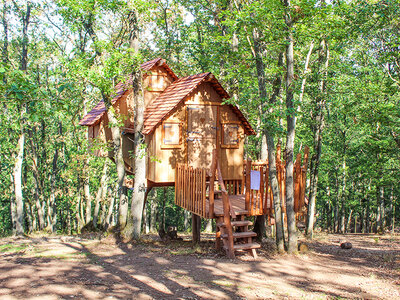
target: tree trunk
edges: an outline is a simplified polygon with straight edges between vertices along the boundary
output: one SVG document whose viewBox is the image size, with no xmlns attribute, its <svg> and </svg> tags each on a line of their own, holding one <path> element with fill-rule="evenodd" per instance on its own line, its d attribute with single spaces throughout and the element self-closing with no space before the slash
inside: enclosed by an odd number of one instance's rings
<svg viewBox="0 0 400 300">
<path fill-rule="evenodd" d="M 340 232 L 343 233 L 345 232 L 345 213 L 346 193 L 346 157 L 345 152 L 344 150 L 343 163 L 343 167 L 342 165 L 343 171 L 342 177 L 343 176 L 342 181 L 341 200 L 341 209 L 340 228 Z"/>
<path fill-rule="evenodd" d="M 85 215 L 85 224 L 87 224 L 90 222 L 91 218 L 91 205 L 92 201 L 90 191 L 90 182 L 89 173 L 90 173 L 88 169 L 89 167 L 89 162 L 90 158 L 88 157 L 87 157 L 84 164 L 85 173 L 84 184 L 84 193 L 86 202 Z"/>
<path fill-rule="evenodd" d="M 351 209 L 349 214 L 347 220 L 345 231 L 347 234 L 347 232 L 351 232 L 351 221 L 353 210 Z"/>
<path fill-rule="evenodd" d="M 43 230 L 45 226 L 45 217 L 44 207 L 42 207 L 43 188 L 41 182 L 39 169 L 38 171 L 38 157 L 35 145 L 34 146 L 32 130 L 28 130 L 30 140 L 30 144 L 32 149 L 32 163 L 33 175 L 35 182 L 35 200 L 39 222 L 39 230 Z"/>
<path fill-rule="evenodd" d="M 134 108 L 134 163 L 135 177 L 134 188 L 132 198 L 131 217 L 132 227 L 132 231 L 127 234 L 131 239 L 139 240 L 141 233 L 142 217 L 147 186 L 146 173 L 146 154 L 143 146 L 145 145 L 144 137 L 142 134 L 144 119 L 144 103 L 142 81 L 142 74 L 139 66 L 138 69 L 132 73 L 133 81 L 132 88 L 133 86 Z M 130 35 L 129 39 L 130 47 L 133 51 L 132 53 L 139 53 L 139 27 L 137 10 L 132 10 L 129 15 L 130 25 Z"/>
<path fill-rule="evenodd" d="M 148 234 L 149 232 L 149 226 L 147 210 L 149 206 L 149 202 L 147 200 L 144 206 L 143 213 L 143 220 L 142 222 L 143 226 L 142 231 L 144 234 Z"/>
<path fill-rule="evenodd" d="M 95 206 L 93 218 L 93 224 L 94 228 L 96 228 L 98 224 L 98 219 L 101 202 L 103 201 L 105 194 L 107 190 L 107 177 L 108 165 L 107 160 L 104 164 L 101 178 L 99 187 L 96 196 L 95 202 Z"/>
<path fill-rule="evenodd" d="M 278 252 L 282 253 L 285 251 L 284 246 L 284 239 L 283 222 L 281 208 L 281 203 L 276 167 L 275 147 L 274 142 L 273 133 L 269 131 L 269 128 L 265 127 L 263 131 L 267 141 L 269 165 L 269 173 L 270 185 L 273 193 L 276 228 L 276 241 Z M 262 55 L 262 49 L 260 44 L 258 31 L 254 28 L 253 32 L 254 50 L 257 74 L 258 86 L 259 90 L 260 100 L 264 104 L 267 100 L 267 96 L 265 74 L 264 65 Z M 276 78 L 273 84 L 273 93 L 269 101 L 271 103 L 275 103 L 280 91 L 281 81 L 281 76 L 279 72 L 277 72 Z M 282 59 L 282 55 L 280 52 L 278 59 L 278 67 L 281 67 L 283 63 Z"/>
<path fill-rule="evenodd" d="M 290 5 L 290 0 L 285 0 L 284 4 L 286 8 L 285 21 L 287 28 L 286 64 L 286 98 L 287 120 L 286 152 L 286 180 L 285 185 L 287 221 L 288 235 L 288 253 L 297 253 L 297 232 L 294 208 L 294 163 L 293 159 L 294 153 L 294 144 L 296 120 L 293 97 L 294 60 L 293 49 L 294 45 L 292 29 L 293 25 L 292 19 L 289 11 Z"/>
<path fill-rule="evenodd" d="M 320 43 L 320 48 L 318 62 L 318 68 L 320 73 L 322 73 L 319 83 L 319 93 L 317 100 L 316 125 L 315 123 L 313 146 L 314 144 L 314 154 L 311 159 L 310 168 L 310 184 L 308 208 L 306 232 L 307 236 L 312 239 L 313 233 L 315 211 L 317 191 L 318 187 L 318 178 L 319 167 L 322 150 L 322 133 L 325 126 L 325 116 L 326 94 L 326 81 L 329 62 L 329 50 L 328 45 L 323 38 Z"/>
<path fill-rule="evenodd" d="M 153 188 L 153 192 L 154 191 L 151 198 L 150 207 L 150 232 L 157 232 L 157 189 Z M 186 213 L 186 210 L 185 211 Z"/>
<path fill-rule="evenodd" d="M 200 216 L 196 215 L 192 213 L 192 242 L 196 244 L 200 242 L 201 224 L 201 220 Z"/>
<path fill-rule="evenodd" d="M 206 224 L 204 232 L 209 233 L 211 233 L 213 231 L 212 224 L 212 219 L 207 219 L 206 222 Z"/>
<path fill-rule="evenodd" d="M 25 208 L 27 219 L 28 228 L 28 232 L 30 233 L 34 231 L 34 224 L 33 219 L 34 219 L 33 215 L 32 208 L 29 202 L 26 201 L 25 204 Z"/>
<path fill-rule="evenodd" d="M 22 188 L 22 170 L 24 155 L 25 133 L 22 131 L 24 130 L 21 124 L 21 126 L 21 131 L 16 149 L 17 149 L 17 158 L 16 156 L 13 172 L 14 189 L 16 209 L 15 210 L 16 213 L 15 218 L 15 235 L 22 235 L 24 232 L 24 204 Z"/>
<path fill-rule="evenodd" d="M 5 66 L 6 65 L 7 65 L 9 59 L 8 54 L 8 29 L 7 14 L 8 8 L 7 3 L 8 1 L 7 0 L 3 0 L 3 11 L 2 20 L 4 37 L 3 38 L 2 56 L 2 60 Z M 6 76 L 3 76 L 3 83 L 5 84 L 7 83 L 7 79 Z"/>
<path fill-rule="evenodd" d="M 133 75 L 133 93 L 135 109 L 135 123 L 134 146 L 134 156 L 135 164 L 134 169 L 135 177 L 133 193 L 132 197 L 131 216 L 130 220 L 132 228 L 124 234 L 128 238 L 138 240 L 141 235 L 142 216 L 143 212 L 145 197 L 147 187 L 146 172 L 146 154 L 143 146 L 145 142 L 142 133 L 144 118 L 144 102 L 142 86 L 142 75 L 139 68 Z"/>
<path fill-rule="evenodd" d="M 109 229 L 112 225 L 113 220 L 112 219 L 114 209 L 115 199 L 114 194 L 115 193 L 111 192 L 108 197 L 110 200 L 109 206 L 108 208 L 108 212 L 106 217 L 104 221 L 104 226 L 105 230 Z M 117 182 L 116 189 L 118 189 L 119 185 Z"/>
<path fill-rule="evenodd" d="M 394 189 L 392 184 L 391 188 L 390 201 L 390 207 L 391 217 L 390 221 L 392 234 L 394 234 L 395 222 L 395 204 Z"/>
<path fill-rule="evenodd" d="M 21 119 L 20 120 L 21 127 L 20 128 L 20 132 L 16 149 L 17 153 L 13 170 L 13 176 L 15 199 L 16 208 L 15 231 L 15 235 L 22 235 L 24 232 L 24 204 L 22 186 L 22 169 L 24 157 L 25 137 L 25 114 L 28 106 L 25 101 L 20 108 Z M 26 72 L 27 68 L 28 50 L 28 29 L 30 21 L 30 17 L 31 9 L 32 4 L 28 0 L 26 8 L 26 11 L 22 18 L 22 34 L 21 53 L 20 70 Z"/>
<path fill-rule="evenodd" d="M 113 153 L 117 171 L 117 176 L 118 188 L 117 192 L 119 203 L 118 225 L 121 231 L 125 228 L 127 220 L 128 210 L 128 206 L 127 189 L 124 185 L 126 175 L 124 159 L 123 157 L 122 140 L 120 129 L 118 126 L 118 120 L 114 109 L 111 105 L 110 100 L 106 100 L 107 114 L 112 135 Z M 104 96 L 103 94 L 103 99 L 108 99 Z"/>
<path fill-rule="evenodd" d="M 165 186 L 163 189 L 163 199 L 162 212 L 161 217 L 162 215 L 161 225 L 161 229 L 164 230 L 165 230 L 165 210 L 167 194 L 167 189 Z"/>
<path fill-rule="evenodd" d="M 48 207 L 48 213 L 49 221 L 48 226 L 52 233 L 56 231 L 57 215 L 56 194 L 56 182 L 58 170 L 57 163 L 59 155 L 58 143 L 56 143 L 55 148 L 55 152 L 52 163 L 52 171 L 50 181 L 50 199 Z M 61 138 L 62 132 L 62 124 L 63 123 L 59 122 L 59 135 Z"/>
</svg>

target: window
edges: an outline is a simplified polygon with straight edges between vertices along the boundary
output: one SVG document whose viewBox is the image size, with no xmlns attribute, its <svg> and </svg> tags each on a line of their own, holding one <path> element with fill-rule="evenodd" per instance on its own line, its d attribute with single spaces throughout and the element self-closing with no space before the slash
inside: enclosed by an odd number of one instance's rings
<svg viewBox="0 0 400 300">
<path fill-rule="evenodd" d="M 238 148 L 239 146 L 239 123 L 235 123 L 232 122 L 228 123 L 222 124 L 222 142 L 221 147 L 224 148 Z"/>
<path fill-rule="evenodd" d="M 181 146 L 181 141 L 182 131 L 181 133 L 182 124 L 179 122 L 175 121 L 167 121 L 162 124 L 162 144 L 161 148 L 165 149 L 174 148 L 180 148 Z"/>
</svg>

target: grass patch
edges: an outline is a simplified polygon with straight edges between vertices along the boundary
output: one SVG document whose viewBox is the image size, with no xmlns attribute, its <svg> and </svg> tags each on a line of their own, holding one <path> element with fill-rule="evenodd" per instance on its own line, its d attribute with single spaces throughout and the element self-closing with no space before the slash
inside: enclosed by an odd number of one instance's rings
<svg viewBox="0 0 400 300">
<path fill-rule="evenodd" d="M 213 280 L 212 283 L 218 285 L 218 286 L 231 287 L 234 285 L 232 282 L 224 280 Z"/>
<path fill-rule="evenodd" d="M 27 244 L 6 244 L 4 245 L 0 245 L 0 252 L 3 253 L 7 252 L 8 253 L 13 253 L 22 251 L 28 248 L 30 246 Z"/>
<path fill-rule="evenodd" d="M 196 246 L 189 248 L 187 247 L 183 248 L 185 247 L 180 248 L 172 249 L 169 250 L 172 255 L 187 255 L 198 254 L 202 254 L 207 253 L 198 245 L 194 245 Z"/>
</svg>

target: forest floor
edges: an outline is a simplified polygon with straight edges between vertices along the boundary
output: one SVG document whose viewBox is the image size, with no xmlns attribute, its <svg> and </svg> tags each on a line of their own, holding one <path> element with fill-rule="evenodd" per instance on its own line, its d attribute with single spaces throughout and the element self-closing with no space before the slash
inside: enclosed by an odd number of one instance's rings
<svg viewBox="0 0 400 300">
<path fill-rule="evenodd" d="M 119 243 L 111 236 L 101 239 L 92 237 L 64 236 L 34 236 L 22 238 L 0 238 L 0 299 L 188 299 L 326 299 L 349 298 L 378 299 L 400 299 L 400 236 L 350 234 L 346 235 L 320 234 L 312 241 L 306 241 L 310 250 L 306 253 L 295 255 L 275 255 L 273 241 L 266 241 L 258 252 L 259 256 L 257 260 L 246 254 L 240 255 L 234 260 L 227 259 L 222 253 L 217 253 L 214 248 L 213 236 L 204 234 L 200 245 L 193 247 L 190 241 L 190 236 L 184 236 L 184 241 L 161 242 L 156 235 L 146 235 L 141 242 L 131 244 Z M 351 250 L 340 249 L 340 241 L 349 241 L 354 245 Z"/>
</svg>

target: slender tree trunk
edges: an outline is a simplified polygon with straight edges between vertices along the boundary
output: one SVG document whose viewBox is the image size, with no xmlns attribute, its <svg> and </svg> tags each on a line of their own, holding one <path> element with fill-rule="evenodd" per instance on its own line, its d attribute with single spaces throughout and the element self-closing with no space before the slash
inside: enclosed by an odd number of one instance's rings
<svg viewBox="0 0 400 300">
<path fill-rule="evenodd" d="M 165 230 L 165 211 L 166 203 L 167 193 L 167 189 L 165 186 L 163 189 L 163 199 L 162 212 L 161 229 L 164 230 Z"/>
<path fill-rule="evenodd" d="M 205 230 L 203 230 L 207 233 L 211 233 L 212 231 L 212 219 L 207 219 L 206 222 Z"/>
<path fill-rule="evenodd" d="M 125 228 L 127 220 L 128 210 L 128 206 L 127 189 L 124 185 L 125 178 L 126 176 L 125 165 L 123 157 L 122 140 L 120 129 L 118 126 L 118 121 L 114 110 L 115 109 L 111 107 L 111 103 L 108 99 L 108 105 L 107 114 L 112 134 L 113 147 L 114 159 L 116 164 L 118 188 L 117 192 L 119 203 L 118 225 L 121 231 Z M 103 99 L 105 98 L 103 95 Z"/>
<path fill-rule="evenodd" d="M 5 66 L 8 62 L 9 61 L 8 52 L 8 26 L 7 15 L 8 9 L 7 0 L 3 0 L 3 10 L 2 21 L 4 33 L 3 41 L 2 54 L 2 60 Z M 3 76 L 3 83 L 5 84 L 7 83 L 7 79 L 6 76 Z"/>
<path fill-rule="evenodd" d="M 16 235 L 22 235 L 24 232 L 24 203 L 22 187 L 22 170 L 24 158 L 25 136 L 25 116 L 27 108 L 26 102 L 24 102 L 20 108 L 21 117 L 20 122 L 20 132 L 16 149 L 17 149 L 17 153 L 14 166 L 13 173 L 14 188 L 16 208 L 16 218 L 15 222 L 16 226 Z M 31 5 L 32 7 L 31 1 L 27 1 L 26 10 L 22 17 L 22 37 L 21 50 L 20 71 L 26 72 L 27 68 L 28 50 L 28 45 L 29 41 L 28 36 L 28 29 L 30 22 Z"/>
<path fill-rule="evenodd" d="M 384 232 L 386 224 L 386 216 L 385 205 L 384 192 L 384 188 L 383 185 L 380 189 L 380 201 L 379 206 L 380 204 L 381 221 L 380 232 Z"/>
<path fill-rule="evenodd" d="M 150 232 L 157 232 L 157 189 L 153 189 L 154 192 L 153 193 L 151 198 L 150 207 Z M 185 211 L 186 213 L 186 210 Z"/>
<path fill-rule="evenodd" d="M 149 202 L 147 201 L 146 200 L 143 211 L 143 215 L 142 220 L 143 218 L 142 224 L 143 226 L 142 231 L 144 234 L 148 234 L 149 232 L 150 227 L 149 226 L 149 220 L 147 211 L 149 206 Z"/>
<path fill-rule="evenodd" d="M 39 223 L 39 230 L 43 230 L 45 226 L 45 216 L 44 207 L 42 207 L 43 190 L 43 186 L 42 186 L 40 173 L 38 169 L 38 157 L 36 147 L 34 144 L 32 130 L 28 130 L 30 143 L 32 151 L 32 162 L 33 176 L 35 180 L 35 194 L 36 206 L 38 215 Z"/>
<path fill-rule="evenodd" d="M 346 156 L 344 151 L 342 170 L 343 168 L 342 181 L 341 200 L 341 204 L 340 231 L 341 233 L 345 233 L 345 213 L 346 193 Z"/>
<path fill-rule="evenodd" d="M 15 234 L 16 228 L 17 213 L 16 211 L 15 192 L 13 184 L 10 188 L 10 211 L 12 226 L 12 230 L 13 234 Z M 13 182 L 13 175 L 11 175 L 11 182 Z"/>
<path fill-rule="evenodd" d="M 110 193 L 109 197 L 110 201 L 108 209 L 108 211 L 107 215 L 105 219 L 104 226 L 106 230 L 108 229 L 112 226 L 113 222 L 113 218 L 112 218 L 114 210 L 115 200 L 114 193 Z M 117 190 L 119 187 L 119 183 L 117 183 L 116 188 Z"/>
<path fill-rule="evenodd" d="M 135 173 L 135 178 L 133 194 L 132 198 L 131 219 L 133 225 L 132 232 L 129 237 L 136 240 L 140 238 L 141 230 L 142 216 L 147 186 L 146 175 L 146 155 L 143 148 L 144 142 L 144 138 L 141 132 L 143 128 L 144 114 L 144 101 L 142 87 L 142 75 L 140 69 L 134 74 L 133 87 L 133 94 L 135 106 L 135 132 L 134 143 Z"/>
<path fill-rule="evenodd" d="M 59 153 L 58 144 L 56 144 L 55 147 L 55 151 L 52 163 L 52 171 L 50 181 L 50 199 L 48 207 L 49 224 L 48 225 L 51 232 L 55 232 L 56 230 L 57 216 L 56 193 L 56 182 L 58 170 L 57 160 L 58 162 Z M 59 123 L 59 136 L 63 135 L 62 134 L 62 126 L 60 121 Z"/>
<path fill-rule="evenodd" d="M 377 186 L 376 191 L 376 195 L 377 211 L 376 216 L 376 231 L 379 232 L 383 232 L 384 228 L 384 208 L 385 210 L 384 203 L 384 188 L 381 186 Z"/>
<path fill-rule="evenodd" d="M 290 6 L 290 0 L 284 0 L 284 6 L 286 7 L 285 20 L 287 28 L 286 64 L 286 97 L 287 119 L 286 157 L 286 180 L 285 184 L 286 204 L 288 236 L 288 253 L 297 253 L 297 232 L 294 208 L 294 163 L 293 159 L 294 153 L 294 144 L 296 120 L 293 97 L 294 60 L 294 45 L 292 29 L 293 23 L 289 10 Z"/>
<path fill-rule="evenodd" d="M 184 210 L 184 230 L 186 233 L 189 229 L 190 223 L 189 221 L 190 217 L 190 212 L 186 210 Z"/>
<path fill-rule="evenodd" d="M 390 221 L 392 234 L 394 234 L 395 222 L 395 204 L 394 189 L 392 184 L 391 188 L 390 201 L 390 207 L 391 217 Z"/>
<path fill-rule="evenodd" d="M 101 178 L 99 187 L 96 196 L 95 202 L 95 206 L 93 218 L 93 224 L 94 228 L 96 228 L 98 223 L 98 219 L 101 202 L 102 202 L 106 193 L 107 189 L 107 177 L 108 165 L 107 160 L 104 164 Z"/>
<path fill-rule="evenodd" d="M 322 39 L 320 45 L 319 57 L 318 59 L 319 71 L 321 74 L 319 82 L 319 93 L 316 108 L 317 109 L 316 122 L 314 132 L 314 154 L 311 159 L 310 168 L 310 184 L 308 210 L 306 232 L 307 236 L 312 239 L 313 233 L 315 211 L 317 191 L 318 187 L 318 176 L 320 160 L 322 152 L 322 133 L 325 126 L 325 116 L 326 94 L 326 85 L 327 73 L 329 62 L 329 49 L 328 45 L 324 39 Z"/>
<path fill-rule="evenodd" d="M 16 209 L 15 210 L 16 213 L 15 218 L 15 235 L 22 235 L 24 232 L 24 204 L 22 186 L 22 170 L 24 155 L 25 134 L 23 130 L 22 124 L 21 132 L 18 140 L 17 149 L 17 158 L 16 156 L 13 172 L 14 189 Z"/>
<path fill-rule="evenodd" d="M 314 45 L 314 41 L 311 41 L 308 53 L 306 57 L 306 59 L 304 67 L 304 73 L 301 86 L 299 98 L 300 105 L 298 107 L 298 111 L 300 111 L 301 104 L 303 100 L 306 83 L 307 79 L 307 75 L 309 72 L 309 68 L 308 68 L 312 52 L 313 52 Z"/>
<path fill-rule="evenodd" d="M 28 228 L 28 232 L 30 233 L 34 231 L 33 216 L 32 208 L 29 202 L 25 201 L 25 208 L 27 220 Z"/>
<path fill-rule="evenodd" d="M 269 173 L 270 185 L 273 193 L 276 228 L 276 241 L 278 252 L 282 253 L 285 251 L 284 246 L 284 238 L 283 221 L 281 207 L 281 202 L 276 167 L 276 156 L 273 134 L 266 126 L 264 129 L 264 135 L 266 136 L 269 164 Z M 253 31 L 254 51 L 256 66 L 260 100 L 263 104 L 267 101 L 267 97 L 265 73 L 261 46 L 259 40 L 259 33 L 255 28 Z M 271 103 L 275 103 L 280 91 L 281 81 L 281 75 L 278 73 L 273 84 L 274 90 L 269 102 Z M 282 67 L 282 55 L 280 52 L 278 60 L 278 67 Z"/>
<path fill-rule="evenodd" d="M 353 212 L 353 210 L 351 209 L 349 214 L 347 220 L 345 231 L 346 232 L 351 232 L 351 220 Z"/>
<path fill-rule="evenodd" d="M 85 224 L 87 224 L 89 223 L 91 219 L 91 215 L 92 199 L 90 191 L 90 177 L 89 173 L 90 173 L 88 169 L 89 169 L 89 163 L 90 157 L 87 157 L 84 164 L 85 173 L 84 182 L 84 193 L 86 202 L 85 213 Z"/>
</svg>

